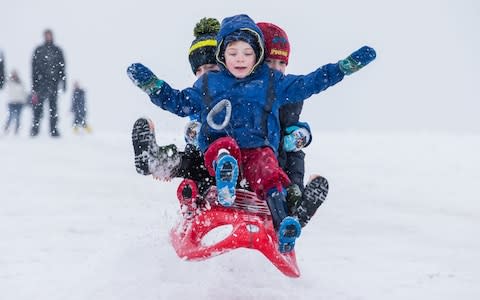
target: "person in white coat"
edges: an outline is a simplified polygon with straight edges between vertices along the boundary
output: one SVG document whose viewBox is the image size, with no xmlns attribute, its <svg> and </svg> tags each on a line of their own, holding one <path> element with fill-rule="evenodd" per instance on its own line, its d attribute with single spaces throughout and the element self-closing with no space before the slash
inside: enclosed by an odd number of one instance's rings
<svg viewBox="0 0 480 300">
<path fill-rule="evenodd" d="M 6 123 L 4 127 L 4 132 L 7 134 L 12 123 L 15 122 L 15 126 L 14 133 L 17 135 L 20 127 L 20 119 L 21 113 L 23 106 L 27 103 L 28 94 L 16 71 L 14 69 L 8 78 L 5 83 L 6 94 L 7 98 L 8 108 L 8 117 Z"/>
</svg>

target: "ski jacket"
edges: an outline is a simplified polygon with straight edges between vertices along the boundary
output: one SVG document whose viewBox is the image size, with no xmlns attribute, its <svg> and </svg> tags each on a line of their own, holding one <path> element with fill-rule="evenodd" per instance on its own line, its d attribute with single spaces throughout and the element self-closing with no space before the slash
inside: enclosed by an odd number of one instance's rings
<svg viewBox="0 0 480 300">
<path fill-rule="evenodd" d="M 284 130 L 288 127 L 298 122 L 299 122 L 300 115 L 303 108 L 303 102 L 298 103 L 288 104 L 287 104 L 281 107 L 280 112 L 280 122 L 282 130 Z"/>
<path fill-rule="evenodd" d="M 11 79 L 8 79 L 5 85 L 6 92 L 7 98 L 9 104 L 26 104 L 28 99 L 28 94 L 25 89 L 22 83 Z"/>
<path fill-rule="evenodd" d="M 198 79 L 192 88 L 181 90 L 174 89 L 165 82 L 157 93 L 150 96 L 152 102 L 161 108 L 183 117 L 199 113 L 202 126 L 199 142 L 200 147 L 203 152 L 212 141 L 220 137 L 227 136 L 233 137 L 241 148 L 253 148 L 267 146 L 271 147 L 276 154 L 279 145 L 280 137 L 279 110 L 283 104 L 301 102 L 312 95 L 320 92 L 342 80 L 344 76 L 337 64 L 328 64 L 307 75 L 284 75 L 280 72 L 269 69 L 266 64 L 262 64 L 256 72 L 243 79 L 237 79 L 223 71 L 215 73 L 211 72 Z M 213 106 L 226 98 L 232 104 L 231 120 L 223 130 L 217 130 L 209 126 L 207 122 L 207 116 Z M 225 112 L 221 112 L 212 119 L 219 125 L 225 117 Z M 272 86 L 274 97 L 272 102 L 268 102 L 269 81 Z M 207 86 L 203 87 L 203 82 L 207 82 Z M 207 76 L 208 81 L 202 77 Z"/>
<path fill-rule="evenodd" d="M 210 72 L 204 75 L 195 82 L 192 88 L 181 90 L 174 89 L 165 82 L 156 93 L 150 95 L 150 99 L 155 105 L 182 117 L 199 114 L 202 126 L 199 138 L 200 149 L 204 152 L 213 141 L 221 137 L 230 136 L 236 140 L 240 148 L 245 149 L 269 146 L 277 154 L 281 135 L 279 117 L 279 110 L 282 105 L 293 103 L 299 103 L 313 95 L 322 91 L 342 80 L 344 75 L 337 64 L 328 64 L 307 75 L 284 75 L 280 72 L 270 69 L 263 61 L 250 75 L 242 79 L 236 78 L 223 67 L 220 72 Z M 207 116 L 213 107 L 224 99 L 228 100 L 231 104 L 231 119 L 224 129 L 214 129 L 207 123 Z M 225 25 L 229 30 L 221 28 L 218 37 L 220 46 L 223 39 L 229 33 L 239 29 L 248 28 L 258 32 L 261 39 L 261 32 L 253 21 L 247 22 L 243 17 L 241 22 L 232 22 Z M 221 124 L 225 117 L 225 110 L 212 117 L 216 124 Z M 264 45 L 262 40 L 259 45 Z"/>
<path fill-rule="evenodd" d="M 55 92 L 60 88 L 65 89 L 66 87 L 65 82 L 66 84 L 65 62 L 62 50 L 51 42 L 47 42 L 35 49 L 32 60 L 32 76 L 33 90 L 38 93 Z"/>
</svg>

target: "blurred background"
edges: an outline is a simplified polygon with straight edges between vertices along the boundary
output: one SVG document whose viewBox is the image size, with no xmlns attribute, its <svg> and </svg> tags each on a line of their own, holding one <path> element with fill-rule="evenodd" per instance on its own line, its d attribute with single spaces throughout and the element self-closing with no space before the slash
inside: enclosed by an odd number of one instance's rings
<svg viewBox="0 0 480 300">
<path fill-rule="evenodd" d="M 53 29 L 55 43 L 64 50 L 67 73 L 67 92 L 59 97 L 60 129 L 71 126 L 70 103 L 73 81 L 77 80 L 86 89 L 90 123 L 96 131 L 108 130 L 129 131 L 132 123 L 140 115 L 153 116 L 161 130 L 177 130 L 181 136 L 184 121 L 153 106 L 147 97 L 131 84 L 124 71 L 131 62 L 142 62 L 177 89 L 192 85 L 195 79 L 188 64 L 187 51 L 193 38 L 193 26 L 202 17 L 207 16 L 219 18 L 245 12 L 256 21 L 266 21 L 279 24 L 288 33 L 292 48 L 288 73 L 305 74 L 324 64 L 338 61 L 366 43 L 377 50 L 377 60 L 370 66 L 333 88 L 310 99 L 303 112 L 303 119 L 310 122 L 314 130 L 439 131 L 480 132 L 480 123 L 476 119 L 480 106 L 476 92 L 480 62 L 475 56 L 480 50 L 480 4 L 473 0 L 380 1 L 376 0 L 352 1 L 301 1 L 289 2 L 248 0 L 239 2 L 211 1 L 150 1 L 146 0 L 105 2 L 89 0 L 71 2 L 50 0 L 34 1 L 20 0 L 2 3 L 2 25 L 0 29 L 0 48 L 4 52 L 7 71 L 15 67 L 26 84 L 31 85 L 31 61 L 34 48 L 43 42 L 43 29 Z M 0 90 L 0 121 L 6 117 L 5 93 Z M 24 125 L 30 124 L 31 115 L 29 110 L 23 112 Z M 46 123 L 41 126 L 46 133 Z"/>
</svg>

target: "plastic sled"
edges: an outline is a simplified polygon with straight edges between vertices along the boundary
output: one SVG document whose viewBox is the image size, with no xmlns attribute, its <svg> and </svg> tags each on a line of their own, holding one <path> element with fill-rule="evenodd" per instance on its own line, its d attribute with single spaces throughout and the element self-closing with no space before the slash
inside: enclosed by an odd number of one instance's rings
<svg viewBox="0 0 480 300">
<path fill-rule="evenodd" d="M 298 267 L 294 250 L 287 253 L 281 253 L 278 249 L 278 240 L 266 202 L 257 198 L 255 193 L 241 189 L 236 189 L 236 198 L 234 204 L 229 207 L 224 207 L 217 204 L 216 187 L 212 187 L 205 198 L 211 205 L 211 209 L 198 213 L 187 219 L 183 218 L 170 232 L 171 242 L 178 256 L 183 259 L 195 261 L 204 260 L 224 253 L 237 248 L 245 248 L 258 250 L 278 268 L 284 275 L 296 278 L 300 276 L 300 271 Z M 205 241 L 208 234 L 225 225 L 232 230 L 221 240 L 211 243 Z"/>
</svg>

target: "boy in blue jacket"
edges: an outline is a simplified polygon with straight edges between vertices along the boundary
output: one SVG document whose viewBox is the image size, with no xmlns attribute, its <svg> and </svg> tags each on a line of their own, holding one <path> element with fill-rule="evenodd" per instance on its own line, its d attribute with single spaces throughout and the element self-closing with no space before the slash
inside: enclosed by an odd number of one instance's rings
<svg viewBox="0 0 480 300">
<path fill-rule="evenodd" d="M 300 102 L 314 94 L 320 92 L 342 80 L 344 75 L 354 73 L 376 57 L 373 48 L 364 47 L 354 53 L 346 59 L 334 64 L 328 64 L 305 76 L 284 75 L 271 69 L 264 63 L 264 42 L 261 30 L 247 15 L 239 15 L 223 19 L 217 39 L 216 57 L 221 68 L 221 72 L 204 74 L 191 88 L 175 90 L 162 80 L 158 79 L 149 69 L 140 64 L 133 64 L 128 68 L 127 73 L 134 83 L 149 95 L 152 102 L 162 108 L 180 116 L 187 116 L 198 112 L 202 126 L 199 138 L 200 149 L 205 155 L 205 164 L 210 174 L 216 177 L 219 203 L 229 206 L 234 200 L 239 170 L 238 165 L 242 166 L 243 176 L 249 183 L 253 191 L 261 198 L 266 200 L 271 212 L 273 223 L 278 235 L 280 252 L 287 252 L 292 250 L 301 231 L 301 227 L 297 219 L 286 216 L 284 188 L 290 184 L 288 177 L 278 164 L 276 153 L 280 142 L 279 109 L 284 104 Z"/>
</svg>

